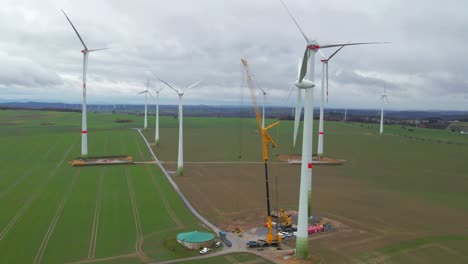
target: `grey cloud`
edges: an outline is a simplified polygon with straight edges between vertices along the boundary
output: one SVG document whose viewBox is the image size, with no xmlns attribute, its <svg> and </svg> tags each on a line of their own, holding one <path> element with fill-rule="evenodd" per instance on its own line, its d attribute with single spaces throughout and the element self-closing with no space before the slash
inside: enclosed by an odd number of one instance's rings
<svg viewBox="0 0 468 264">
<path fill-rule="evenodd" d="M 168 1 L 69 1 L 65 3 L 57 0 L 21 1 L 6 0 L 0 12 L 0 49 L 13 60 L 0 60 L 0 66 L 10 72 L 0 73 L 0 87 L 15 83 L 21 87 L 32 86 L 41 87 L 56 86 L 76 93 L 75 103 L 80 101 L 79 91 L 82 67 L 81 45 L 59 9 L 64 8 L 90 48 L 107 47 L 111 49 L 90 54 L 89 67 L 90 100 L 139 102 L 139 97 L 134 95 L 146 78 L 145 71 L 149 69 L 155 75 L 181 86 L 203 79 L 203 83 L 192 96 L 187 96 L 187 103 L 225 103 L 227 97 L 236 99 L 242 76 L 240 57 L 248 59 L 256 78 L 262 86 L 272 89 L 269 98 L 270 104 L 282 104 L 296 78 L 298 59 L 302 56 L 305 44 L 299 32 L 279 2 L 268 0 L 249 1 L 245 0 L 233 1 L 188 0 Z M 330 106 L 338 107 L 372 105 L 384 85 L 389 89 L 394 99 L 391 108 L 426 108 L 419 98 L 424 94 L 436 107 L 463 109 L 466 102 L 468 53 L 466 49 L 468 18 L 464 13 L 468 7 L 468 3 L 450 0 L 444 2 L 444 9 L 435 1 L 373 1 L 369 0 L 345 1 L 325 1 L 287 0 L 286 2 L 307 34 L 322 43 L 354 41 L 392 41 L 393 44 L 344 48 L 330 63 L 330 83 L 334 88 Z M 23 91 L 0 88 L 5 99 L 25 96 Z M 321 66 L 316 64 L 316 83 L 320 86 Z M 167 93 L 167 103 L 176 101 Z M 111 96 L 105 95 L 113 89 L 119 90 Z M 61 76 L 74 76 L 68 80 L 62 80 Z M 351 97 L 357 90 L 360 96 Z M 324 50 L 329 54 L 333 50 Z"/>
</svg>

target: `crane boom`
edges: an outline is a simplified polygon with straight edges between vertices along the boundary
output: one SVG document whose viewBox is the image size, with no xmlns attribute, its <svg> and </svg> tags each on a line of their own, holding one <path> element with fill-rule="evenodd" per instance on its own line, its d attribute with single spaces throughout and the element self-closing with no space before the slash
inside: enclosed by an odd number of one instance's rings
<svg viewBox="0 0 468 264">
<path fill-rule="evenodd" d="M 246 71 L 248 85 L 252 100 L 255 112 L 257 123 L 262 135 L 263 157 L 263 159 L 266 163 L 268 160 L 268 144 L 270 143 L 274 149 L 277 145 L 273 139 L 268 132 L 268 130 L 275 126 L 279 124 L 279 121 L 276 122 L 264 128 L 262 126 L 262 120 L 261 116 L 257 102 L 255 93 L 254 84 L 251 72 L 248 63 L 245 59 L 241 59 Z"/>
<path fill-rule="evenodd" d="M 245 59 L 241 59 L 245 69 L 247 77 L 247 81 L 253 104 L 256 116 L 257 123 L 260 131 L 261 131 L 263 156 L 265 172 L 266 195 L 267 205 L 267 212 L 268 218 L 267 223 L 268 233 L 266 239 L 266 243 L 271 246 L 274 242 L 272 231 L 272 221 L 270 205 L 269 187 L 268 166 L 268 146 L 270 143 L 274 149 L 277 146 L 275 142 L 268 132 L 268 130 L 280 123 L 278 121 L 266 127 L 262 127 L 262 120 L 256 98 L 253 79 L 250 70 L 248 63 Z M 276 241 L 281 241 L 281 237 L 276 235 Z"/>
</svg>

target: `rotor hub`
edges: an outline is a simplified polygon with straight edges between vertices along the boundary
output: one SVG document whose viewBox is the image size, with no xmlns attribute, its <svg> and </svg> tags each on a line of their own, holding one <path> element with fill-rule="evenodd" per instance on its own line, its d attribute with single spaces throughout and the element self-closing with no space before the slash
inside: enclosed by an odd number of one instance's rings
<svg viewBox="0 0 468 264">
<path fill-rule="evenodd" d="M 319 50 L 320 48 L 321 47 L 317 44 L 311 44 L 307 45 L 307 48 L 310 50 Z"/>
</svg>

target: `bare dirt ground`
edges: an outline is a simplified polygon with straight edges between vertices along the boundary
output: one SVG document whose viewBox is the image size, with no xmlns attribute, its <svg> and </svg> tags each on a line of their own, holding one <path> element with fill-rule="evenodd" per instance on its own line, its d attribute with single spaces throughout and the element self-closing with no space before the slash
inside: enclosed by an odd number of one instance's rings
<svg viewBox="0 0 468 264">
<path fill-rule="evenodd" d="M 450 233 L 457 233 L 468 217 L 467 212 L 443 207 L 394 192 L 377 189 L 345 175 L 334 175 L 328 166 L 314 166 L 313 189 L 313 200 L 312 205 L 313 215 L 329 218 L 337 229 L 333 232 L 311 236 L 310 251 L 314 262 L 334 263 L 363 262 L 359 257 L 384 246 L 407 240 Z M 185 176 L 174 176 L 174 178 L 193 205 L 200 213 L 219 227 L 228 231 L 237 226 L 247 230 L 261 226 L 266 220 L 266 206 L 263 164 L 242 164 L 228 163 L 224 164 L 196 163 L 187 163 L 185 167 Z M 300 166 L 278 163 L 270 164 L 270 187 L 272 208 L 297 209 L 298 197 Z M 294 238 L 289 241 L 285 241 L 285 245 L 294 247 Z M 175 170 L 175 164 L 165 164 L 166 169 Z M 386 260 L 385 255 L 375 255 L 376 263 L 379 259 Z M 282 259 L 286 253 L 282 253 L 277 259 Z M 449 219 L 451 224 L 443 224 Z"/>
</svg>

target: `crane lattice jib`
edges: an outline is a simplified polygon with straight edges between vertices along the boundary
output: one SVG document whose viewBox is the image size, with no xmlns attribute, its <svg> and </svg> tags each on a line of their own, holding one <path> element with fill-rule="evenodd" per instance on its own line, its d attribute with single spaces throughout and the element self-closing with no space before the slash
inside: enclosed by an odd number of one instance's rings
<svg viewBox="0 0 468 264">
<path fill-rule="evenodd" d="M 272 147 L 275 148 L 276 144 L 268 132 L 269 129 L 275 126 L 280 122 L 278 121 L 264 128 L 262 126 L 261 116 L 257 102 L 255 92 L 253 79 L 250 70 L 248 63 L 245 59 L 241 59 L 246 71 L 248 85 L 252 100 L 256 116 L 257 123 L 262 136 L 263 155 L 263 159 L 265 162 L 268 161 L 268 143 L 271 143 Z"/>
</svg>

